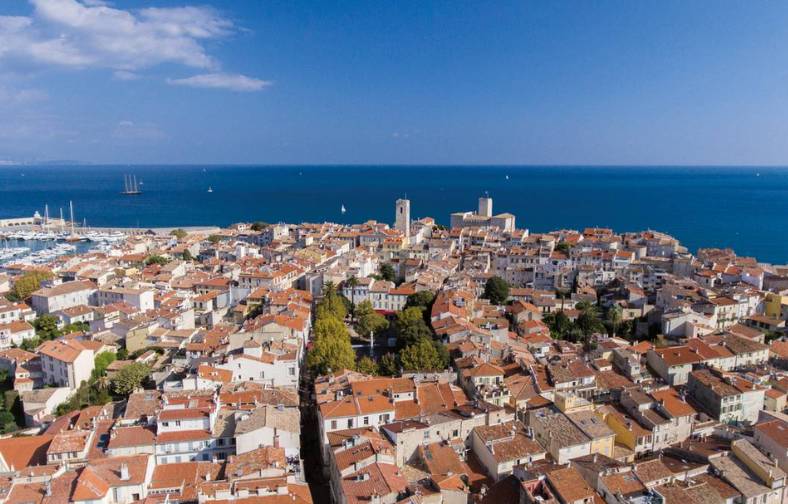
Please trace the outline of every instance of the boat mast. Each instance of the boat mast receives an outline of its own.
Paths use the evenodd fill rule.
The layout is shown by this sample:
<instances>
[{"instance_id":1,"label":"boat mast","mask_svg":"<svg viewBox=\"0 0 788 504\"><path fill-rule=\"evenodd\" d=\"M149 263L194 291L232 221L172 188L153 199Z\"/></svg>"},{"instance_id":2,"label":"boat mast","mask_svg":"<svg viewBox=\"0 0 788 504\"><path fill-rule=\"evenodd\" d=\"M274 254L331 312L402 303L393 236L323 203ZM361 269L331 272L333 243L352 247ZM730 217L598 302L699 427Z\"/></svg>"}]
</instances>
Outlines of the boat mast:
<instances>
[{"instance_id":1,"label":"boat mast","mask_svg":"<svg viewBox=\"0 0 788 504\"><path fill-rule=\"evenodd\" d=\"M71 226L71 233L73 236L74 232L74 218L73 207L73 203L71 200L69 203L70 214Z\"/></svg>"},{"instance_id":2,"label":"boat mast","mask_svg":"<svg viewBox=\"0 0 788 504\"><path fill-rule=\"evenodd\" d=\"M48 226L49 222L49 215L48 208L48 204L45 204L45 213L44 220L45 226Z\"/></svg>"}]
</instances>

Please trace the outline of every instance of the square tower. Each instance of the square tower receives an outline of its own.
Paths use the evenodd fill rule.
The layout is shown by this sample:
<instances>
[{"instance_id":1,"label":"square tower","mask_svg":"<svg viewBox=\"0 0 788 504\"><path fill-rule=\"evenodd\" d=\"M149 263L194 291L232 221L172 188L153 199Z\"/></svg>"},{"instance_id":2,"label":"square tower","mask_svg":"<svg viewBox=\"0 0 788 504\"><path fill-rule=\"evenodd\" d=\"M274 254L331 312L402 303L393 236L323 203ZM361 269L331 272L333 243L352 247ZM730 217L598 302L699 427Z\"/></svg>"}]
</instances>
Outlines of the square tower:
<instances>
[{"instance_id":1,"label":"square tower","mask_svg":"<svg viewBox=\"0 0 788 504\"><path fill-rule=\"evenodd\" d=\"M406 238L410 238L410 226L411 222L410 215L410 201L407 199L398 199L396 202L395 228L403 233Z\"/></svg>"},{"instance_id":2,"label":"square tower","mask_svg":"<svg viewBox=\"0 0 788 504\"><path fill-rule=\"evenodd\" d=\"M488 197L480 197L478 207L478 215L484 217L492 217L493 209L493 202L492 198Z\"/></svg>"}]
</instances>

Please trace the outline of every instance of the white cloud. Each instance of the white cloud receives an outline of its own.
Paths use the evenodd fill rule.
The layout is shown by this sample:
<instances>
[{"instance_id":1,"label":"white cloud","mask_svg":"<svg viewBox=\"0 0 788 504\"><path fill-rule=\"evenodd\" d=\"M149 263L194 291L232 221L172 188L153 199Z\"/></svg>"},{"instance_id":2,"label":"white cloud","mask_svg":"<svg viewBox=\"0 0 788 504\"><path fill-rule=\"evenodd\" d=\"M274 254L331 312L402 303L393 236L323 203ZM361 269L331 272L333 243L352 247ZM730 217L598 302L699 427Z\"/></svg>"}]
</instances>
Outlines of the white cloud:
<instances>
[{"instance_id":1,"label":"white cloud","mask_svg":"<svg viewBox=\"0 0 788 504\"><path fill-rule=\"evenodd\" d=\"M118 80L130 81L131 80L136 80L140 78L140 75L136 73L124 70L119 70L114 72L113 73L113 77Z\"/></svg>"},{"instance_id":2,"label":"white cloud","mask_svg":"<svg viewBox=\"0 0 788 504\"><path fill-rule=\"evenodd\" d=\"M34 88L29 88L17 89L7 86L0 82L0 108L16 105L22 105L45 101L50 97L45 91Z\"/></svg>"},{"instance_id":3,"label":"white cloud","mask_svg":"<svg viewBox=\"0 0 788 504\"><path fill-rule=\"evenodd\" d=\"M248 92L261 90L266 87L271 85L271 82L245 76L239 74L209 73L207 74L201 74L186 78L176 79L167 79L168 84L202 88L212 88Z\"/></svg>"},{"instance_id":4,"label":"white cloud","mask_svg":"<svg viewBox=\"0 0 788 504\"><path fill-rule=\"evenodd\" d=\"M165 8L146 8L132 11L112 7L102 0L29 0L33 7L31 16L0 16L0 60L16 61L24 65L36 64L76 68L102 68L113 70L114 78L124 80L137 79L139 71L163 64L176 64L211 72L205 81L202 76L195 76L196 86L246 90L257 90L267 85L264 81L240 75L228 75L221 72L219 62L207 53L203 42L231 35L237 30L233 23L210 7L192 6ZM189 79L180 79L172 82L180 83Z\"/></svg>"},{"instance_id":5,"label":"white cloud","mask_svg":"<svg viewBox=\"0 0 788 504\"><path fill-rule=\"evenodd\" d=\"M149 122L139 123L139 124L129 120L121 120L116 125L111 134L113 139L123 141L158 141L166 138L166 134L155 124Z\"/></svg>"}]
</instances>

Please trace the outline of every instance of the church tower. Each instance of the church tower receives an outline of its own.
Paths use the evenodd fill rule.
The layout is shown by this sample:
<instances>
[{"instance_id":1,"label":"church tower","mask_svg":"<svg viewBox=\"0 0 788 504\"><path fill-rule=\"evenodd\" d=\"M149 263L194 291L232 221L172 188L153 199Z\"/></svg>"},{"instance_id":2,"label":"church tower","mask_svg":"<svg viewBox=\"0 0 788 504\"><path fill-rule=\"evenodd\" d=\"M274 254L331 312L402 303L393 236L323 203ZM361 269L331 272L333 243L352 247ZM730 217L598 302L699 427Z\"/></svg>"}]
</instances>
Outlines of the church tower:
<instances>
[{"instance_id":1,"label":"church tower","mask_svg":"<svg viewBox=\"0 0 788 504\"><path fill-rule=\"evenodd\" d=\"M407 199L398 199L396 202L395 228L403 233L406 239L410 239L410 226L411 222L410 213L410 201Z\"/></svg>"}]
</instances>

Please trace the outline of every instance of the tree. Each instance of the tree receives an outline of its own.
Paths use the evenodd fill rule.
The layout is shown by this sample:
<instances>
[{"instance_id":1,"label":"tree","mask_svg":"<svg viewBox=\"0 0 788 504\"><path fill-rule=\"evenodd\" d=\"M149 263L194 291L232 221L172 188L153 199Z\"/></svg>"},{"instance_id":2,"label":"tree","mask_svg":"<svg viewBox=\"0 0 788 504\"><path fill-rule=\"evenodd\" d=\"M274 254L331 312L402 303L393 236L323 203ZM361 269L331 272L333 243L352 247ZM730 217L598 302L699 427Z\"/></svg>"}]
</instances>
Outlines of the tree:
<instances>
[{"instance_id":1,"label":"tree","mask_svg":"<svg viewBox=\"0 0 788 504\"><path fill-rule=\"evenodd\" d=\"M181 240L187 236L188 234L184 229L180 228L171 231L170 234L171 235L175 237L179 240Z\"/></svg>"},{"instance_id":2,"label":"tree","mask_svg":"<svg viewBox=\"0 0 788 504\"><path fill-rule=\"evenodd\" d=\"M42 340L52 340L59 337L63 334L58 327L58 319L52 315L46 314L36 318L33 324L36 331L36 335Z\"/></svg>"},{"instance_id":3,"label":"tree","mask_svg":"<svg viewBox=\"0 0 788 504\"><path fill-rule=\"evenodd\" d=\"M345 319L348 313L348 309L343 296L338 293L334 284L329 281L324 287L324 296L316 308L316 317L321 318L330 315L341 321Z\"/></svg>"},{"instance_id":4,"label":"tree","mask_svg":"<svg viewBox=\"0 0 788 504\"><path fill-rule=\"evenodd\" d=\"M70 324L66 325L60 330L60 334L63 335L73 333L79 333L77 332L87 333L90 329L89 322L75 322Z\"/></svg>"},{"instance_id":5,"label":"tree","mask_svg":"<svg viewBox=\"0 0 788 504\"><path fill-rule=\"evenodd\" d=\"M53 273L46 271L32 271L24 274L16 280L12 288L7 296L11 301L25 301L37 290L41 288L41 282L53 278Z\"/></svg>"},{"instance_id":6,"label":"tree","mask_svg":"<svg viewBox=\"0 0 788 504\"><path fill-rule=\"evenodd\" d=\"M333 338L346 339L350 341L349 333L344 323L332 316L321 317L316 320L314 327L314 333L315 339L328 338Z\"/></svg>"},{"instance_id":7,"label":"tree","mask_svg":"<svg viewBox=\"0 0 788 504\"><path fill-rule=\"evenodd\" d=\"M3 409L0 413L0 426L3 434L8 434L17 430L18 428L14 415L9 411Z\"/></svg>"},{"instance_id":8,"label":"tree","mask_svg":"<svg viewBox=\"0 0 788 504\"><path fill-rule=\"evenodd\" d=\"M620 324L622 320L622 308L618 305L614 305L607 311L607 320L611 327L612 331L612 336L616 338L617 331Z\"/></svg>"},{"instance_id":9,"label":"tree","mask_svg":"<svg viewBox=\"0 0 788 504\"><path fill-rule=\"evenodd\" d=\"M212 234L210 235L209 235L207 239L211 244L215 245L221 241L222 237L220 235Z\"/></svg>"},{"instance_id":10,"label":"tree","mask_svg":"<svg viewBox=\"0 0 788 504\"><path fill-rule=\"evenodd\" d=\"M258 232L263 230L269 227L270 225L269 223L262 221L257 221L251 225L251 229Z\"/></svg>"},{"instance_id":11,"label":"tree","mask_svg":"<svg viewBox=\"0 0 788 504\"><path fill-rule=\"evenodd\" d=\"M23 350L33 352L41 343L41 339L37 336L33 337L24 339L20 345L20 348Z\"/></svg>"},{"instance_id":12,"label":"tree","mask_svg":"<svg viewBox=\"0 0 788 504\"><path fill-rule=\"evenodd\" d=\"M167 258L159 255L151 255L146 258L144 262L146 266L147 265L155 264L160 265L164 265L168 263L169 261Z\"/></svg>"},{"instance_id":13,"label":"tree","mask_svg":"<svg viewBox=\"0 0 788 504\"><path fill-rule=\"evenodd\" d=\"M401 349L414 344L422 338L432 339L432 331L423 319L422 309L415 307L411 307L404 310L398 314L395 325L398 347Z\"/></svg>"},{"instance_id":14,"label":"tree","mask_svg":"<svg viewBox=\"0 0 788 504\"><path fill-rule=\"evenodd\" d=\"M106 351L98 354L94 359L94 369L91 376L95 379L97 379L105 374L107 369L110 364L116 360L116 354L110 351Z\"/></svg>"},{"instance_id":15,"label":"tree","mask_svg":"<svg viewBox=\"0 0 788 504\"><path fill-rule=\"evenodd\" d=\"M403 368L407 371L435 371L443 369L443 363L434 343L431 339L425 338L420 338L419 340L403 349L400 355L400 360Z\"/></svg>"},{"instance_id":16,"label":"tree","mask_svg":"<svg viewBox=\"0 0 788 504\"><path fill-rule=\"evenodd\" d=\"M542 320L550 329L551 336L556 339L565 339L568 334L571 330L573 325L571 321L562 310L554 313L549 313L544 316Z\"/></svg>"},{"instance_id":17,"label":"tree","mask_svg":"<svg viewBox=\"0 0 788 504\"><path fill-rule=\"evenodd\" d=\"M399 365L397 359L395 355L391 353L387 353L380 358L378 365L379 373L386 376L395 376L399 374Z\"/></svg>"},{"instance_id":18,"label":"tree","mask_svg":"<svg viewBox=\"0 0 788 504\"><path fill-rule=\"evenodd\" d=\"M384 280L386 280L394 282L396 279L396 275L395 271L393 267L390 263L385 263L380 265L379 271L380 277Z\"/></svg>"},{"instance_id":19,"label":"tree","mask_svg":"<svg viewBox=\"0 0 788 504\"><path fill-rule=\"evenodd\" d=\"M599 317L598 309L593 305L587 302L579 302L576 306L581 312L577 319L575 324L582 334L586 338L593 334L604 330L604 326Z\"/></svg>"},{"instance_id":20,"label":"tree","mask_svg":"<svg viewBox=\"0 0 788 504\"><path fill-rule=\"evenodd\" d=\"M487 280L484 290L483 298L490 300L491 303L495 305L501 305L505 303L509 296L509 286L507 282L501 278L496 276L493 276Z\"/></svg>"},{"instance_id":21,"label":"tree","mask_svg":"<svg viewBox=\"0 0 788 504\"><path fill-rule=\"evenodd\" d=\"M125 347L121 347L117 352L116 357L119 360L126 360L128 357L128 351Z\"/></svg>"},{"instance_id":22,"label":"tree","mask_svg":"<svg viewBox=\"0 0 788 504\"><path fill-rule=\"evenodd\" d=\"M408 296L405 306L406 308L411 307L417 307L422 309L426 311L430 310L434 301L435 296L433 292L427 290L423 290L415 293Z\"/></svg>"},{"instance_id":23,"label":"tree","mask_svg":"<svg viewBox=\"0 0 788 504\"><path fill-rule=\"evenodd\" d=\"M556 245L555 250L564 254L568 255L571 248L570 244L568 242L564 242L562 241Z\"/></svg>"},{"instance_id":24,"label":"tree","mask_svg":"<svg viewBox=\"0 0 788 504\"><path fill-rule=\"evenodd\" d=\"M374 310L370 301L368 300L363 301L356 307L355 312L357 320L356 327L357 332L362 336L366 338L373 332L378 333L388 327L388 322L386 318L375 311Z\"/></svg>"},{"instance_id":25,"label":"tree","mask_svg":"<svg viewBox=\"0 0 788 504\"><path fill-rule=\"evenodd\" d=\"M186 261L192 261L194 258L190 251L187 249L185 249L182 255L182 259Z\"/></svg>"},{"instance_id":26,"label":"tree","mask_svg":"<svg viewBox=\"0 0 788 504\"><path fill-rule=\"evenodd\" d=\"M352 348L349 337L325 336L315 338L313 346L307 357L307 365L314 373L323 374L344 369L354 369L356 362L356 355Z\"/></svg>"},{"instance_id":27,"label":"tree","mask_svg":"<svg viewBox=\"0 0 788 504\"><path fill-rule=\"evenodd\" d=\"M369 375L378 375L379 373L378 365L373 359L368 356L364 356L357 362L357 371Z\"/></svg>"},{"instance_id":28,"label":"tree","mask_svg":"<svg viewBox=\"0 0 788 504\"><path fill-rule=\"evenodd\" d=\"M143 382L150 372L149 366L137 362L124 367L115 374L110 381L113 392L118 395L123 396L128 396L135 390L140 387Z\"/></svg>"}]
</instances>

